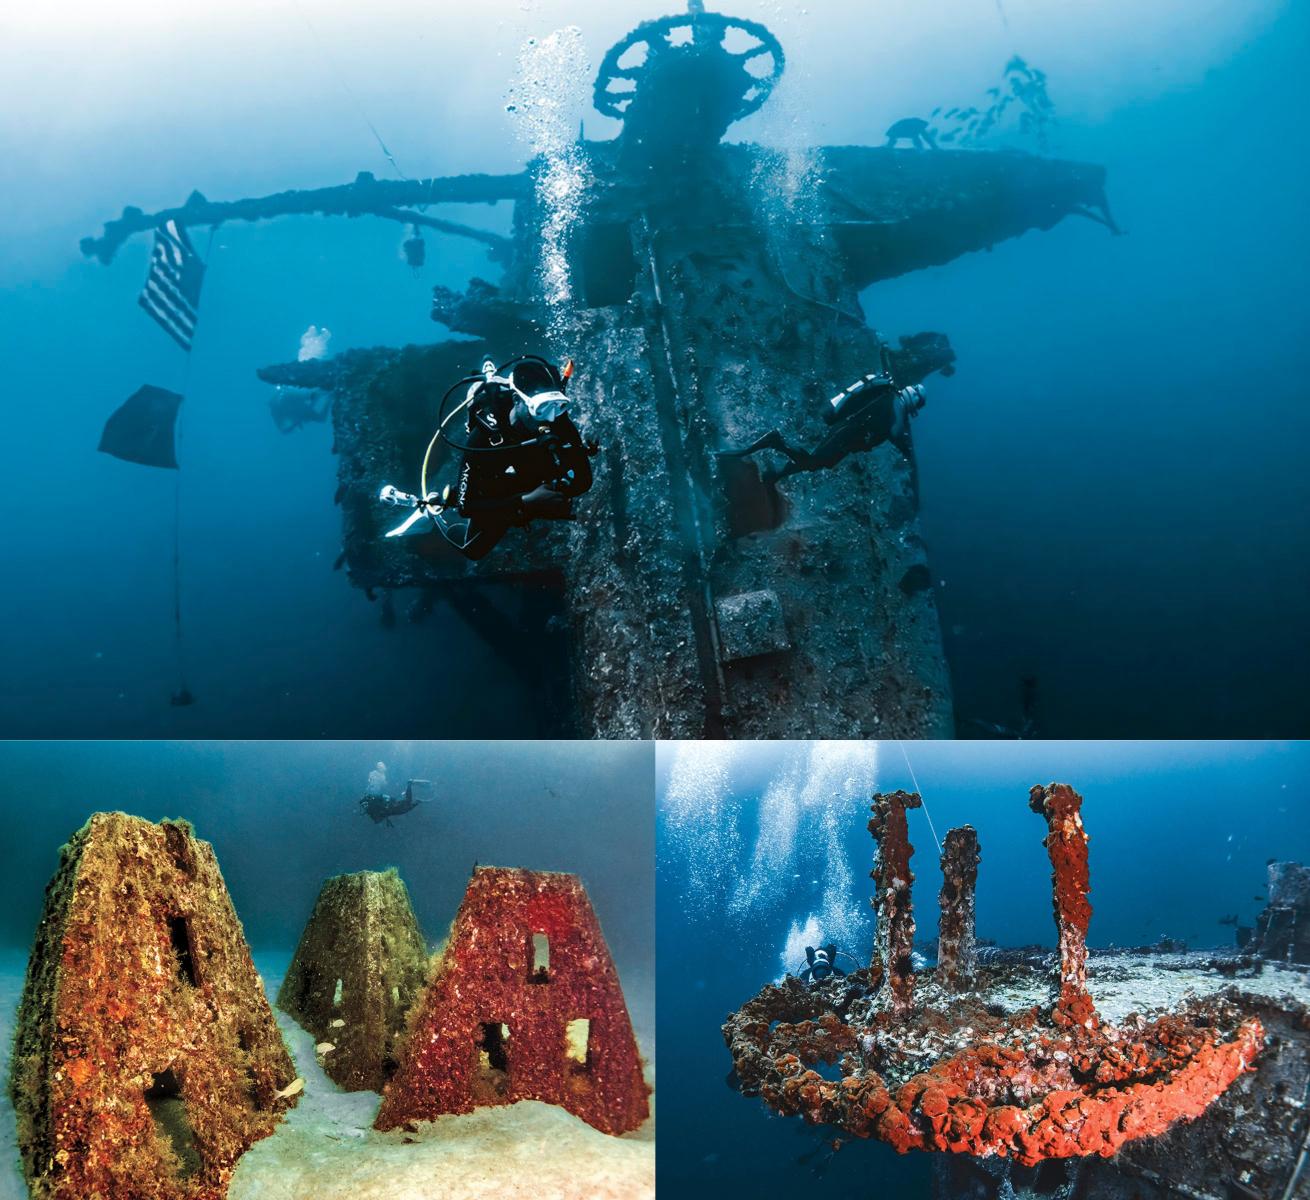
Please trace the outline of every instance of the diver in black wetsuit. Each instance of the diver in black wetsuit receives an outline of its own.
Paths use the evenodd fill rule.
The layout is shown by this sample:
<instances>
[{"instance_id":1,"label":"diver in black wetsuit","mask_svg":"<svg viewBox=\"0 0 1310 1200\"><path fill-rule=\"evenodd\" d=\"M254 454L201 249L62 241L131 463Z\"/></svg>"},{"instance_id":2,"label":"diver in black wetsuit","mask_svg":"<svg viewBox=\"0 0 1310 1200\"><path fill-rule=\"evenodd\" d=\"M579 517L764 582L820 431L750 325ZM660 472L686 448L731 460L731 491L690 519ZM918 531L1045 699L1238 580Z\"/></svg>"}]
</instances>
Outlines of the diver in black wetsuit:
<instances>
[{"instance_id":1,"label":"diver in black wetsuit","mask_svg":"<svg viewBox=\"0 0 1310 1200\"><path fill-rule=\"evenodd\" d=\"M593 477L589 460L597 448L586 443L567 411L562 372L541 360L529 359L517 364L504 382L494 376L479 386L479 393L470 404L465 424L467 439L452 498L457 517L446 508L443 532L470 560L484 558L512 526L526 526L532 520L567 520L573 517L572 501L590 489Z\"/></svg>"},{"instance_id":2,"label":"diver in black wetsuit","mask_svg":"<svg viewBox=\"0 0 1310 1200\"><path fill-rule=\"evenodd\" d=\"M820 948L806 947L807 966L799 973L802 981L814 983L821 982L835 975L841 977L847 973L836 965L837 949L835 943Z\"/></svg>"},{"instance_id":3,"label":"diver in black wetsuit","mask_svg":"<svg viewBox=\"0 0 1310 1200\"><path fill-rule=\"evenodd\" d=\"M269 410L278 431L285 434L299 430L309 423L322 423L327 419L331 406L330 398L319 392L301 388L277 387L269 403Z\"/></svg>"},{"instance_id":4,"label":"diver in black wetsuit","mask_svg":"<svg viewBox=\"0 0 1310 1200\"><path fill-rule=\"evenodd\" d=\"M925 398L922 386L897 387L888 371L864 376L833 398L823 420L835 428L810 452L790 445L778 430L772 430L742 449L717 452L720 457L745 457L767 448L785 454L789 462L779 470L767 467L760 475L764 484L774 483L795 473L831 468L850 454L869 450L889 441L908 458L910 452L909 429L911 419L924 407Z\"/></svg>"},{"instance_id":5,"label":"diver in black wetsuit","mask_svg":"<svg viewBox=\"0 0 1310 1200\"><path fill-rule=\"evenodd\" d=\"M446 540L468 559L484 558L513 526L524 527L534 520L572 520L574 500L589 490L593 481L590 459L599 451L596 443L585 440L567 411L569 402L563 393L573 369L570 361L562 370L540 358L525 356L499 368L487 361L480 377L473 377L461 407L465 409L457 438L446 432L451 420L443 417L437 435L461 455L455 484L423 500L385 487L380 498L390 503L414 505L416 514L387 536L408 532L418 516L428 515Z\"/></svg>"},{"instance_id":6,"label":"diver in black wetsuit","mask_svg":"<svg viewBox=\"0 0 1310 1200\"><path fill-rule=\"evenodd\" d=\"M377 791L371 785L368 793L359 800L361 814L368 816L375 823L385 823L391 827L391 817L401 815L429 801L430 797L420 797L415 794L416 784L421 788L431 787L428 780L409 780L403 795L395 798ZM371 774L370 785L374 781Z\"/></svg>"}]
</instances>

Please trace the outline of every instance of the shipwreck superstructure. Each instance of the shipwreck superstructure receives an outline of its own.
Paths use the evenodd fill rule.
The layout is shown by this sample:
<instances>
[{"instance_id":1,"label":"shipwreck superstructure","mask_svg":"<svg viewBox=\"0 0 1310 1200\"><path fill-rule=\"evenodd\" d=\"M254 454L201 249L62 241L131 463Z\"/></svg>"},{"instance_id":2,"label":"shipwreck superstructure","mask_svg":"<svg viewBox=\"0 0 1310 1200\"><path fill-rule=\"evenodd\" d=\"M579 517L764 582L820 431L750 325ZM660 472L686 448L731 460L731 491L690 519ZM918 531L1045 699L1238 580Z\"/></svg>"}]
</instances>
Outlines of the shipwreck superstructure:
<instances>
[{"instance_id":1,"label":"shipwreck superstructure","mask_svg":"<svg viewBox=\"0 0 1310 1200\"><path fill-rule=\"evenodd\" d=\"M888 360L902 386L954 366L945 336L898 329L888 345L865 319L858 293L870 285L1082 214L1109 225L1102 168L1015 153L835 146L792 154L722 140L734 122L763 105L784 69L783 49L766 27L692 7L690 12L641 24L604 58L596 84L596 107L625 123L612 142L580 141L568 151L588 183L575 219L561 235L544 157L518 175L384 181L363 174L352 184L219 205L199 196L163 215L130 210L82 249L107 260L125 238L170 217L189 225L307 213L377 216L482 240L501 275L458 294L437 288L433 316L468 339L263 368L265 381L333 393L344 560L351 581L371 594L409 588L464 603L488 582L544 587L558 594L568 648L570 706L578 732L595 736L926 737L952 734L952 701L926 550L919 528L914 460L888 445L770 486L754 464L715 456L773 429L807 446L823 436L826 397ZM475 565L443 552L437 537L383 540L394 515L376 503L381 484L413 480L444 389L487 357L500 361L527 350L578 361L571 389L584 433L600 442L595 485L572 524L513 532L489 559ZM472 201L515 203L509 239L434 216L427 206ZM568 273L566 295L549 295L540 270L546 230Z\"/></svg>"},{"instance_id":2,"label":"shipwreck superstructure","mask_svg":"<svg viewBox=\"0 0 1310 1200\"><path fill-rule=\"evenodd\" d=\"M1046 821L1058 950L975 948L975 890L979 859L977 832L970 825L948 831L943 852L937 965L916 970L907 810L920 805L919 795L899 792L875 795L869 828L878 843L873 880L878 933L870 966L815 984L790 975L745 1002L722 1027L740 1089L782 1115L795 1115L853 1137L882 1140L898 1150L934 1152L933 1196L1147 1198L1289 1200L1297 1191L1310 1142L1304 1099L1310 1086L1309 988L1301 965L1279 956L1188 954L1180 943L1089 953L1086 938L1092 912L1083 798L1066 783L1032 787L1028 806Z\"/></svg>"}]
</instances>

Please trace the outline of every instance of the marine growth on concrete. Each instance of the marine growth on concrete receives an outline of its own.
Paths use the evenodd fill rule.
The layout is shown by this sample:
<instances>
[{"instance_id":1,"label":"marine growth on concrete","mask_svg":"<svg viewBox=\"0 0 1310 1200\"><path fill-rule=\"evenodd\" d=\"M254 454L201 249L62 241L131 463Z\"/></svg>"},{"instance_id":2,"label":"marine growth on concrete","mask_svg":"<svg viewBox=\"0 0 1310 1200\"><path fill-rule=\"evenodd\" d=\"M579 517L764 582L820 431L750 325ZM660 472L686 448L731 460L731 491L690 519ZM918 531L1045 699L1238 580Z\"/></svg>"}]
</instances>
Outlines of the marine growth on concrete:
<instances>
[{"instance_id":1,"label":"marine growth on concrete","mask_svg":"<svg viewBox=\"0 0 1310 1200\"><path fill-rule=\"evenodd\" d=\"M388 1083L375 1127L382 1130L480 1107L531 1099L560 1105L605 1133L619 1134L638 1128L650 1112L638 1049L614 964L581 881L575 875L481 866L474 871L447 942L434 963L429 985L411 1020L396 1073Z\"/></svg>"},{"instance_id":2,"label":"marine growth on concrete","mask_svg":"<svg viewBox=\"0 0 1310 1200\"><path fill-rule=\"evenodd\" d=\"M238 1159L253 1142L272 1133L283 1112L295 1103L294 1072L212 851L184 821L151 822L118 812L94 814L61 850L59 866L47 889L21 1001L10 1081L24 1171L34 1200L221 1200Z\"/></svg>"},{"instance_id":3,"label":"marine growth on concrete","mask_svg":"<svg viewBox=\"0 0 1310 1200\"><path fill-rule=\"evenodd\" d=\"M328 1076L346 1090L381 1090L396 1068L396 1043L404 1028L405 1017L423 985L427 974L427 951L404 883L394 869L383 872L366 871L332 877L323 885L278 995L277 1004L315 1037L318 1058Z\"/></svg>"}]
</instances>

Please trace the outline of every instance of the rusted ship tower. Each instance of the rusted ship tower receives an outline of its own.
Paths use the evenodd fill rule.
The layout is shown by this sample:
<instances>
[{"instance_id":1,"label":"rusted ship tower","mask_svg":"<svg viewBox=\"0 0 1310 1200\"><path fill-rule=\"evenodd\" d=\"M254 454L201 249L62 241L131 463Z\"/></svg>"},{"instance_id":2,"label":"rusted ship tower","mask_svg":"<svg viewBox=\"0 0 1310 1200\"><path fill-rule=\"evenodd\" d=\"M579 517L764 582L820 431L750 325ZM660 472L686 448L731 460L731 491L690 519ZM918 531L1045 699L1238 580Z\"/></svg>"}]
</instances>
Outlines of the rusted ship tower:
<instances>
[{"instance_id":1,"label":"rusted ship tower","mask_svg":"<svg viewBox=\"0 0 1310 1200\"><path fill-rule=\"evenodd\" d=\"M952 734L952 695L918 515L913 463L888 446L767 488L754 467L714 456L776 427L800 446L819 441L826 397L879 365L882 343L858 305L861 288L1080 214L1106 221L1102 168L1017 154L854 146L819 148L796 157L722 139L734 122L763 105L783 69L783 48L763 25L703 11L695 0L688 13L642 24L608 53L596 83L596 107L624 121L618 139L573 148L590 181L580 216L563 241L572 297L551 309L540 282L549 162L536 160L523 175L384 182L362 174L353 185L219 204L197 196L166 215L129 210L82 249L106 260L131 233L151 229L168 214L191 226L296 213L381 216L485 241L504 276L457 296L438 288L433 316L477 340L364 352L261 370L268 382L333 391L346 567L354 584L372 591L420 587L461 602L487 582L540 583L562 592L577 732L599 736L928 737ZM576 358L579 370L572 386L585 432L602 443L595 485L574 525L516 533L477 567L436 553L420 539L382 541L393 515L375 502L382 482L411 485L444 388L487 356L500 360L527 349ZM441 202L514 201L514 236L508 240L415 211ZM954 362L947 339L930 333L892 342L898 383L914 383Z\"/></svg>"}]
</instances>

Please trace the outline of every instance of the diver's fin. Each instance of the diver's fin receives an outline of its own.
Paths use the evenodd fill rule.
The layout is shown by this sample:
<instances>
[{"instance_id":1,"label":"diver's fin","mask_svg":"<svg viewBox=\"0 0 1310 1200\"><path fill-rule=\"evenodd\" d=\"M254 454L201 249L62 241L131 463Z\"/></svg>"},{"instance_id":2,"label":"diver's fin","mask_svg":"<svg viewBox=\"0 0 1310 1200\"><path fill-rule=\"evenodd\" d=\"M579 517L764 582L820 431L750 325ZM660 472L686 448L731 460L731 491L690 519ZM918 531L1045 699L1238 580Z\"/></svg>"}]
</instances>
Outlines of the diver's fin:
<instances>
[{"instance_id":1,"label":"diver's fin","mask_svg":"<svg viewBox=\"0 0 1310 1200\"><path fill-rule=\"evenodd\" d=\"M715 452L717 457L744 457L763 449L773 449L786 454L790 453L779 430L775 429L765 434L746 447L735 450L721 450Z\"/></svg>"},{"instance_id":2,"label":"diver's fin","mask_svg":"<svg viewBox=\"0 0 1310 1200\"><path fill-rule=\"evenodd\" d=\"M406 798L416 805L423 803L430 802L432 796L421 794L432 787L431 781L424 779L411 779L406 785ZM418 796L414 794L416 787L420 793Z\"/></svg>"},{"instance_id":3,"label":"diver's fin","mask_svg":"<svg viewBox=\"0 0 1310 1200\"><path fill-rule=\"evenodd\" d=\"M417 508L401 524L390 530L385 534L386 538L400 537L409 533L418 522L429 516L423 509Z\"/></svg>"},{"instance_id":4,"label":"diver's fin","mask_svg":"<svg viewBox=\"0 0 1310 1200\"><path fill-rule=\"evenodd\" d=\"M430 493L423 499L411 494L403 492L389 484L382 487L377 498L380 502L399 507L411 507L413 510L403 522L385 534L387 538L401 537L408 533L425 517L436 524L436 517L442 510L437 493Z\"/></svg>"},{"instance_id":5,"label":"diver's fin","mask_svg":"<svg viewBox=\"0 0 1310 1200\"><path fill-rule=\"evenodd\" d=\"M810 966L813 966L815 959L815 949L812 947L806 946L805 951L807 962Z\"/></svg>"}]
</instances>

